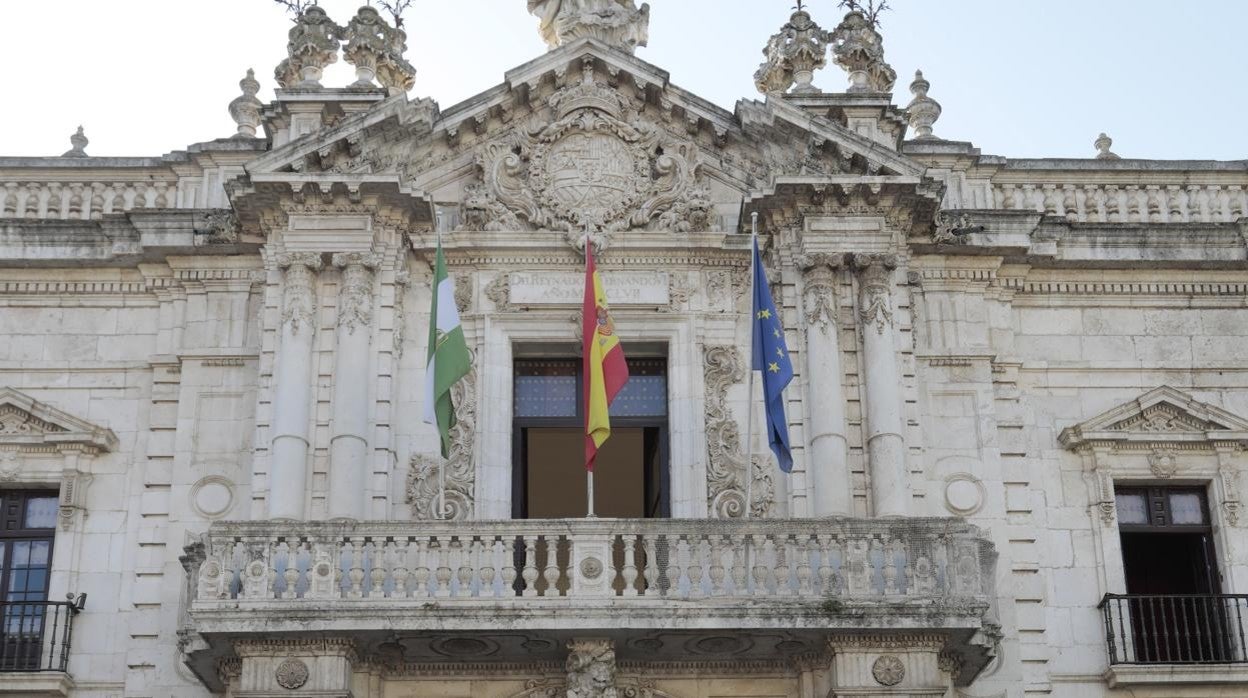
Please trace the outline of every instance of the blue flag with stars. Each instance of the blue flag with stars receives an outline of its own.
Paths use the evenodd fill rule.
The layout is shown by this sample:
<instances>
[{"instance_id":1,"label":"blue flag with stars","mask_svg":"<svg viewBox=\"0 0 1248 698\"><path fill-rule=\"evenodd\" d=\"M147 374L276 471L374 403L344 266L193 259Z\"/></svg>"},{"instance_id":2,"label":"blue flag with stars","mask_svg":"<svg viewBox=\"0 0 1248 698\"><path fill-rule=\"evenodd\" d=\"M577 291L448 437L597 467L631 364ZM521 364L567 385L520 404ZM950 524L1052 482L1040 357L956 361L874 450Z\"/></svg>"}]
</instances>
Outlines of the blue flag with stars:
<instances>
[{"instance_id":1,"label":"blue flag with stars","mask_svg":"<svg viewBox=\"0 0 1248 698\"><path fill-rule=\"evenodd\" d=\"M767 431L769 446L777 457L781 470L787 473L793 469L788 427L784 409L783 392L793 377L793 370L785 340L780 318L772 298L764 269L761 260L756 238L752 238L753 244L753 266L754 270L752 310L752 355L751 368L761 372L763 386Z\"/></svg>"}]
</instances>

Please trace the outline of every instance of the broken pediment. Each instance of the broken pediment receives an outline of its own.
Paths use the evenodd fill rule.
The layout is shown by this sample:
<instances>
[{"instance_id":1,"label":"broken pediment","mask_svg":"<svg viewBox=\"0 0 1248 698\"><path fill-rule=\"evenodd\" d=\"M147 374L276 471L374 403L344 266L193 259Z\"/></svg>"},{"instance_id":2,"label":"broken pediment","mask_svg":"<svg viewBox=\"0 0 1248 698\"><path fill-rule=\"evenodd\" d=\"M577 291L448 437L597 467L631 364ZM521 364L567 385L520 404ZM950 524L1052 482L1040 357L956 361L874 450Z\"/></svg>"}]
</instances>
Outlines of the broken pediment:
<instances>
[{"instance_id":1,"label":"broken pediment","mask_svg":"<svg viewBox=\"0 0 1248 698\"><path fill-rule=\"evenodd\" d=\"M1095 443L1117 446L1130 444L1145 445L1166 442L1237 442L1248 444L1248 420L1215 406L1200 402L1183 392L1168 386L1161 386L1142 395L1138 398L1074 426L1064 429L1059 436L1059 442L1068 450Z\"/></svg>"},{"instance_id":2,"label":"broken pediment","mask_svg":"<svg viewBox=\"0 0 1248 698\"><path fill-rule=\"evenodd\" d=\"M95 451L113 451L117 446L117 438L111 430L98 426L40 402L12 388L0 388L0 446L46 445L76 445Z\"/></svg>"},{"instance_id":3,"label":"broken pediment","mask_svg":"<svg viewBox=\"0 0 1248 698\"><path fill-rule=\"evenodd\" d=\"M769 197L779 184L810 188L829 178L903 178L912 187L923 179L924 167L900 153L781 98L740 102L734 114L670 84L666 72L591 38L578 39L508 72L503 84L441 112L429 99L405 102L394 96L276 148L247 169L253 183L286 178L293 187L329 189L363 178L372 183L388 177L393 186L459 209L454 224L461 230L556 230L578 243L588 230L596 240L612 232L631 230L707 231L734 222L743 202Z\"/></svg>"}]
</instances>

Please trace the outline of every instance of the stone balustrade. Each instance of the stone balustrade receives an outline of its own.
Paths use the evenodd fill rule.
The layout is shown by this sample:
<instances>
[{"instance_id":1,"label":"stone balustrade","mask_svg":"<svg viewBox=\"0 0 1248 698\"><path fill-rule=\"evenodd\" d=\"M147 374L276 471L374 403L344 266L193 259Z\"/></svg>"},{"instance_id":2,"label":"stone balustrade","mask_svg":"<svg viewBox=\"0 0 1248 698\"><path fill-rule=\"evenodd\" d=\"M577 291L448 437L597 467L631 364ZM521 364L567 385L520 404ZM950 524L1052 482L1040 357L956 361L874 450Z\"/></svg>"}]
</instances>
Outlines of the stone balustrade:
<instances>
[{"instance_id":1,"label":"stone balustrade","mask_svg":"<svg viewBox=\"0 0 1248 698\"><path fill-rule=\"evenodd\" d=\"M992 209L1023 210L1064 217L1073 222L1098 223L1220 223L1233 222L1248 214L1248 180L1245 184L1205 185L1176 183L1172 184L1014 183L992 183Z\"/></svg>"},{"instance_id":2,"label":"stone balustrade","mask_svg":"<svg viewBox=\"0 0 1248 698\"><path fill-rule=\"evenodd\" d=\"M430 601L464 607L479 606L496 611L502 603L521 608L532 599L565 603L615 601L619 609L707 598L729 607L749 598L827 603L839 607L841 602L961 600L985 608L991 595L996 552L976 528L957 519L861 519L791 520L628 520L606 519L431 522L309 523L271 522L215 523L200 543L188 548L188 570L194 583L191 610L270 608L276 611L343 599L349 603L326 605L334 613L351 613L352 601L379 607L418 607Z\"/></svg>"},{"instance_id":3,"label":"stone balustrade","mask_svg":"<svg viewBox=\"0 0 1248 698\"><path fill-rule=\"evenodd\" d=\"M0 218L68 220L94 220L104 215L139 209L154 209L186 207L178 193L178 182L172 178L167 181L137 181L115 182L89 181L0 181Z\"/></svg>"}]
</instances>

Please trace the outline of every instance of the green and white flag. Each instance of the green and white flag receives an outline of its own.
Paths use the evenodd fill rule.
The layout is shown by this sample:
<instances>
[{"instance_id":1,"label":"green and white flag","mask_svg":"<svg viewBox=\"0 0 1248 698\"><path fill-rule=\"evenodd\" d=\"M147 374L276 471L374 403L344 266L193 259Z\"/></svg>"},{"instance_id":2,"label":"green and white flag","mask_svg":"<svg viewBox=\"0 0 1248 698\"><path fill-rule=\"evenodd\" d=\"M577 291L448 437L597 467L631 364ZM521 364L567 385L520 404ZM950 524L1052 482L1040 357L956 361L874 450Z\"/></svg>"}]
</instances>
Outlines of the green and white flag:
<instances>
[{"instance_id":1,"label":"green and white flag","mask_svg":"<svg viewBox=\"0 0 1248 698\"><path fill-rule=\"evenodd\" d=\"M442 457L449 458L450 444L450 431L456 423L450 390L452 386L471 370L471 360L454 299L454 285L448 274L440 240L437 246L431 304L425 389L424 422L437 425L440 436Z\"/></svg>"}]
</instances>

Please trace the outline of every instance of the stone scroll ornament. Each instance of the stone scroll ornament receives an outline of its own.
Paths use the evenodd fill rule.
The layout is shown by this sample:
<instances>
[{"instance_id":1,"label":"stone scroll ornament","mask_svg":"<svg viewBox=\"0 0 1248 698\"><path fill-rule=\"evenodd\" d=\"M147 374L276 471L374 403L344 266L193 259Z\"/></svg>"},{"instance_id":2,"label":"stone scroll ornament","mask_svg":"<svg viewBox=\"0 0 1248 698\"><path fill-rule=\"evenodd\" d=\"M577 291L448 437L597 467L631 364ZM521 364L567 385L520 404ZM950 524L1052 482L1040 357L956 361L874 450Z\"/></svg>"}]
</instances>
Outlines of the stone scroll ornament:
<instances>
[{"instance_id":1,"label":"stone scroll ornament","mask_svg":"<svg viewBox=\"0 0 1248 698\"><path fill-rule=\"evenodd\" d=\"M737 348L729 346L706 346L704 350L705 418L708 455L707 465L708 505L712 515L717 518L741 518L745 508L744 478L745 474L745 459L741 452L739 427L726 402L727 389L744 379L745 363ZM754 458L752 464L753 478L751 517L764 517L769 513L774 499L774 485L770 471L759 458Z\"/></svg>"},{"instance_id":2,"label":"stone scroll ornament","mask_svg":"<svg viewBox=\"0 0 1248 698\"><path fill-rule=\"evenodd\" d=\"M686 232L709 228L711 204L708 187L696 181L697 145L674 136L627 109L624 97L608 87L594 81L593 61L584 62L581 82L555 92L548 100L557 120L534 131L514 133L483 145L476 155L483 182L466 189L465 218L483 230L563 230L574 247L582 248L587 230L596 248L603 249L610 232L638 229L659 229Z\"/></svg>"},{"instance_id":3,"label":"stone scroll ornament","mask_svg":"<svg viewBox=\"0 0 1248 698\"><path fill-rule=\"evenodd\" d=\"M429 454L414 454L410 460L405 496L406 501L412 508L413 518L420 520L465 520L472 517L474 507L475 465L472 458L477 410L477 376L475 368L450 389L456 415L456 423L451 432L451 451L446 461ZM439 496L439 470L446 467L445 488L445 507L440 516L437 507Z\"/></svg>"}]
</instances>

